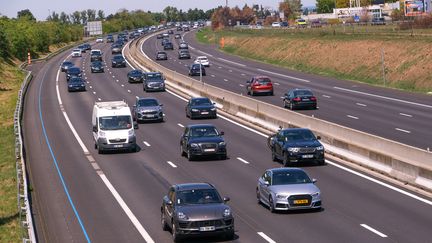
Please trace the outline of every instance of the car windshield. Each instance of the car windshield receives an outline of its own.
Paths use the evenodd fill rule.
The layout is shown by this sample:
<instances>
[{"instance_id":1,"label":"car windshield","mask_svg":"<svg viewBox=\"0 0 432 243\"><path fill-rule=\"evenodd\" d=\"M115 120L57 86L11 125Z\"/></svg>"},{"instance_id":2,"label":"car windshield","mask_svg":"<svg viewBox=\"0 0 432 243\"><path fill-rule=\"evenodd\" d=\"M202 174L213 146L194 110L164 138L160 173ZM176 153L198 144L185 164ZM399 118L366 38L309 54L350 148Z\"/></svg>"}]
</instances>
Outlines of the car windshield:
<instances>
[{"instance_id":1,"label":"car windshield","mask_svg":"<svg viewBox=\"0 0 432 243\"><path fill-rule=\"evenodd\" d=\"M100 61L93 61L92 64L94 66L98 66L102 65L102 62Z\"/></svg>"},{"instance_id":2,"label":"car windshield","mask_svg":"<svg viewBox=\"0 0 432 243\"><path fill-rule=\"evenodd\" d=\"M202 204L205 204L222 203L222 200L218 193L215 189L193 189L189 190L186 190L178 191L176 197L176 204L179 205Z\"/></svg>"},{"instance_id":3,"label":"car windshield","mask_svg":"<svg viewBox=\"0 0 432 243\"><path fill-rule=\"evenodd\" d=\"M73 52L81 52L81 50L79 49L74 49Z\"/></svg>"},{"instance_id":4,"label":"car windshield","mask_svg":"<svg viewBox=\"0 0 432 243\"><path fill-rule=\"evenodd\" d=\"M289 171L279 171L273 172L272 183L272 185L280 185L299 184L312 183L310 179L305 172L298 170L291 170Z\"/></svg>"},{"instance_id":5,"label":"car windshield","mask_svg":"<svg viewBox=\"0 0 432 243\"><path fill-rule=\"evenodd\" d=\"M191 101L191 105L195 106L202 105L212 105L211 101L209 99L205 98L206 99L202 98L204 99L194 99Z\"/></svg>"},{"instance_id":6,"label":"car windshield","mask_svg":"<svg viewBox=\"0 0 432 243\"><path fill-rule=\"evenodd\" d=\"M298 90L294 92L294 95L297 96L311 96L313 95L311 91L307 90Z\"/></svg>"},{"instance_id":7,"label":"car windshield","mask_svg":"<svg viewBox=\"0 0 432 243\"><path fill-rule=\"evenodd\" d=\"M195 128L191 128L190 135L192 137L212 137L219 136L219 134L215 127L193 127Z\"/></svg>"},{"instance_id":8,"label":"car windshield","mask_svg":"<svg viewBox=\"0 0 432 243\"><path fill-rule=\"evenodd\" d=\"M80 73L80 69L78 68L69 68L68 71L69 74L75 74Z\"/></svg>"},{"instance_id":9,"label":"car windshield","mask_svg":"<svg viewBox=\"0 0 432 243\"><path fill-rule=\"evenodd\" d=\"M259 78L258 80L257 78L257 83L259 83L261 85L266 85L272 82L271 81L269 78Z\"/></svg>"},{"instance_id":10,"label":"car windshield","mask_svg":"<svg viewBox=\"0 0 432 243\"><path fill-rule=\"evenodd\" d=\"M131 116L125 115L121 116L108 116L100 117L99 120L99 126L101 130L114 130L129 129L132 127L132 123Z\"/></svg>"},{"instance_id":11,"label":"car windshield","mask_svg":"<svg viewBox=\"0 0 432 243\"><path fill-rule=\"evenodd\" d=\"M139 70L134 70L129 73L132 75L142 75L142 72Z\"/></svg>"},{"instance_id":12,"label":"car windshield","mask_svg":"<svg viewBox=\"0 0 432 243\"><path fill-rule=\"evenodd\" d=\"M162 74L160 73L150 73L146 74L146 79L162 79Z\"/></svg>"},{"instance_id":13,"label":"car windshield","mask_svg":"<svg viewBox=\"0 0 432 243\"><path fill-rule=\"evenodd\" d=\"M283 138L284 136L286 140L291 141L305 141L303 140L309 141L316 140L316 138L313 133L309 130L299 130L289 131L290 130L282 132Z\"/></svg>"},{"instance_id":14,"label":"car windshield","mask_svg":"<svg viewBox=\"0 0 432 243\"><path fill-rule=\"evenodd\" d=\"M71 66L74 64L71 62L63 62L63 66Z\"/></svg>"},{"instance_id":15,"label":"car windshield","mask_svg":"<svg viewBox=\"0 0 432 243\"><path fill-rule=\"evenodd\" d=\"M116 60L124 60L122 56L114 56L113 59Z\"/></svg>"},{"instance_id":16,"label":"car windshield","mask_svg":"<svg viewBox=\"0 0 432 243\"><path fill-rule=\"evenodd\" d=\"M73 78L68 82L71 83L83 83L82 79L78 78Z\"/></svg>"},{"instance_id":17,"label":"car windshield","mask_svg":"<svg viewBox=\"0 0 432 243\"><path fill-rule=\"evenodd\" d=\"M158 106L159 105L157 101L158 100L150 99L143 99L138 101L138 106L141 107L156 106Z\"/></svg>"}]
</instances>

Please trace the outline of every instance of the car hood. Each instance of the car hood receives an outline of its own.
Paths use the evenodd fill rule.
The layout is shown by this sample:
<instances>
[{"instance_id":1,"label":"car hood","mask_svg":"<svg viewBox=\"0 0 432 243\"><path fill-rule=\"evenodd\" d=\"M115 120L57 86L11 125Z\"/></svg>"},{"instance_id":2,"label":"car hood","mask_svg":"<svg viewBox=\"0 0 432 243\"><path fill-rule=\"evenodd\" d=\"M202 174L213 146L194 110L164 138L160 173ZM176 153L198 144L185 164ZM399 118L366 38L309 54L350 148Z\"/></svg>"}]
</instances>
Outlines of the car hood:
<instances>
[{"instance_id":1,"label":"car hood","mask_svg":"<svg viewBox=\"0 0 432 243\"><path fill-rule=\"evenodd\" d=\"M217 136L213 137L194 137L190 138L189 143L217 143L222 142L225 140L220 136Z\"/></svg>"},{"instance_id":2,"label":"car hood","mask_svg":"<svg viewBox=\"0 0 432 243\"><path fill-rule=\"evenodd\" d=\"M164 81L165 80L157 79L147 79L147 83L160 83Z\"/></svg>"},{"instance_id":3,"label":"car hood","mask_svg":"<svg viewBox=\"0 0 432 243\"><path fill-rule=\"evenodd\" d=\"M321 143L317 140L309 141L303 140L305 141L300 141L286 142L284 146L287 147L316 147L321 146Z\"/></svg>"},{"instance_id":4,"label":"car hood","mask_svg":"<svg viewBox=\"0 0 432 243\"><path fill-rule=\"evenodd\" d=\"M269 186L269 189L276 194L281 194L289 196L289 195L308 194L312 194L317 192L320 191L318 187L315 184L311 183L306 183L308 184L300 184L280 185L275 185Z\"/></svg>"},{"instance_id":5,"label":"car hood","mask_svg":"<svg viewBox=\"0 0 432 243\"><path fill-rule=\"evenodd\" d=\"M206 220L219 219L223 217L223 213L225 209L229 208L229 206L225 204L221 203L216 203L212 204L192 205L178 206L177 208L177 212L181 212L185 214L189 219L190 220Z\"/></svg>"},{"instance_id":6,"label":"car hood","mask_svg":"<svg viewBox=\"0 0 432 243\"><path fill-rule=\"evenodd\" d=\"M153 111L157 111L161 110L161 107L159 106L145 106L143 107L139 107L138 110L141 111L149 110Z\"/></svg>"}]
</instances>

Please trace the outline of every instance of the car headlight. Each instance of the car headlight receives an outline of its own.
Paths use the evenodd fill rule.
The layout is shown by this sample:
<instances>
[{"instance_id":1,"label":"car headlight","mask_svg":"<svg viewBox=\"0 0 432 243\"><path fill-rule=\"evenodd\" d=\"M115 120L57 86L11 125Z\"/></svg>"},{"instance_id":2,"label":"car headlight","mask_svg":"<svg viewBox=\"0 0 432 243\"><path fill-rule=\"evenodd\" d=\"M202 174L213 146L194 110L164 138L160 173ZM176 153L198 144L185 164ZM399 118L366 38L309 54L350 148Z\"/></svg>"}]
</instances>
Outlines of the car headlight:
<instances>
[{"instance_id":1,"label":"car headlight","mask_svg":"<svg viewBox=\"0 0 432 243\"><path fill-rule=\"evenodd\" d=\"M81 84L81 87L85 87L85 84Z\"/></svg>"},{"instance_id":2,"label":"car headlight","mask_svg":"<svg viewBox=\"0 0 432 243\"><path fill-rule=\"evenodd\" d=\"M229 217L231 214L231 210L228 208L226 208L223 213L223 217Z\"/></svg>"},{"instance_id":3,"label":"car headlight","mask_svg":"<svg viewBox=\"0 0 432 243\"><path fill-rule=\"evenodd\" d=\"M99 137L100 137L104 138L105 136L105 132L101 131L99 131Z\"/></svg>"},{"instance_id":4,"label":"car headlight","mask_svg":"<svg viewBox=\"0 0 432 243\"><path fill-rule=\"evenodd\" d=\"M222 142L219 142L219 146L226 146L226 144L223 140Z\"/></svg>"},{"instance_id":5,"label":"car headlight","mask_svg":"<svg viewBox=\"0 0 432 243\"><path fill-rule=\"evenodd\" d=\"M311 195L313 199L314 197L314 199L320 196L320 192L318 192L320 191L316 192L312 194Z\"/></svg>"},{"instance_id":6,"label":"car headlight","mask_svg":"<svg viewBox=\"0 0 432 243\"><path fill-rule=\"evenodd\" d=\"M128 132L128 135L131 136L135 135L134 132L133 128L132 130L131 128Z\"/></svg>"},{"instance_id":7,"label":"car headlight","mask_svg":"<svg viewBox=\"0 0 432 243\"><path fill-rule=\"evenodd\" d=\"M200 110L196 109L191 109L192 112L198 112Z\"/></svg>"},{"instance_id":8,"label":"car headlight","mask_svg":"<svg viewBox=\"0 0 432 243\"><path fill-rule=\"evenodd\" d=\"M178 219L183 220L187 220L188 219L187 215L182 212L179 212L177 213Z\"/></svg>"},{"instance_id":9,"label":"car headlight","mask_svg":"<svg viewBox=\"0 0 432 243\"><path fill-rule=\"evenodd\" d=\"M198 144L194 143L192 143L191 142L190 147L194 148L198 148Z\"/></svg>"},{"instance_id":10,"label":"car headlight","mask_svg":"<svg viewBox=\"0 0 432 243\"><path fill-rule=\"evenodd\" d=\"M324 147L323 146L320 146L316 147L316 150L320 150L318 151L324 150Z\"/></svg>"},{"instance_id":11,"label":"car headlight","mask_svg":"<svg viewBox=\"0 0 432 243\"><path fill-rule=\"evenodd\" d=\"M295 153L299 152L300 148L294 147L290 148L288 148L289 153L290 152L294 152Z\"/></svg>"},{"instance_id":12,"label":"car headlight","mask_svg":"<svg viewBox=\"0 0 432 243\"><path fill-rule=\"evenodd\" d=\"M276 194L276 198L279 199L285 199L288 197L286 195L278 194Z\"/></svg>"}]
</instances>

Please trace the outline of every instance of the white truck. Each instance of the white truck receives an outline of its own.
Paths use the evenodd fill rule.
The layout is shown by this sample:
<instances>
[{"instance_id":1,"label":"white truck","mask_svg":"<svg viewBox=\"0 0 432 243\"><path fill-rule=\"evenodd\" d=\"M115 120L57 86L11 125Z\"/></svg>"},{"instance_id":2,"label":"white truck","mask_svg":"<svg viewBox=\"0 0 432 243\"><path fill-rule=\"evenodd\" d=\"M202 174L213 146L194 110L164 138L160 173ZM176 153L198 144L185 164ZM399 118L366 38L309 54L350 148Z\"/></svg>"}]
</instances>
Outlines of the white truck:
<instances>
[{"instance_id":1,"label":"white truck","mask_svg":"<svg viewBox=\"0 0 432 243\"><path fill-rule=\"evenodd\" d=\"M125 101L111 101L109 102L97 102L94 104L92 118L93 135L95 144L95 149L98 149L98 153L102 153L107 150L129 150L134 152L137 151L136 138L134 129L137 128L137 124L133 122L132 115L129 107Z\"/></svg>"}]
</instances>

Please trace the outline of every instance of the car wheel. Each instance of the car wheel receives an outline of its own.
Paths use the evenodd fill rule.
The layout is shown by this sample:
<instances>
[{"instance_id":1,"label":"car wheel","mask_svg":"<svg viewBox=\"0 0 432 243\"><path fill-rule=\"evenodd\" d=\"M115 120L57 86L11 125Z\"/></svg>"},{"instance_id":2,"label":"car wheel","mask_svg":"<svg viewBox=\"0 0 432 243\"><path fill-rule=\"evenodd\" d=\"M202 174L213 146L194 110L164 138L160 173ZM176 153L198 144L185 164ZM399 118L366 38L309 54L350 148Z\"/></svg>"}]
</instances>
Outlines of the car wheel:
<instances>
[{"instance_id":1,"label":"car wheel","mask_svg":"<svg viewBox=\"0 0 432 243\"><path fill-rule=\"evenodd\" d=\"M285 100L283 102L283 107L286 108L287 108L287 104Z\"/></svg>"},{"instance_id":2,"label":"car wheel","mask_svg":"<svg viewBox=\"0 0 432 243\"><path fill-rule=\"evenodd\" d=\"M162 210L161 213L161 223L163 231L168 231L169 227L166 221L165 216Z\"/></svg>"},{"instance_id":3,"label":"car wheel","mask_svg":"<svg viewBox=\"0 0 432 243\"><path fill-rule=\"evenodd\" d=\"M274 91L271 91L270 94L270 96L274 96Z\"/></svg>"},{"instance_id":4,"label":"car wheel","mask_svg":"<svg viewBox=\"0 0 432 243\"><path fill-rule=\"evenodd\" d=\"M251 96L255 96L255 94L253 90L251 90L250 93Z\"/></svg>"},{"instance_id":5,"label":"car wheel","mask_svg":"<svg viewBox=\"0 0 432 243\"><path fill-rule=\"evenodd\" d=\"M174 222L173 221L171 229L172 231L172 237L174 242L178 242L180 239L180 235L178 233Z\"/></svg>"},{"instance_id":6,"label":"car wheel","mask_svg":"<svg viewBox=\"0 0 432 243\"><path fill-rule=\"evenodd\" d=\"M231 230L225 234L225 239L229 240L233 240L235 236L234 230Z\"/></svg>"},{"instance_id":7,"label":"car wheel","mask_svg":"<svg viewBox=\"0 0 432 243\"><path fill-rule=\"evenodd\" d=\"M275 153L274 149L272 149L271 156L273 162L277 162L278 160Z\"/></svg>"},{"instance_id":8,"label":"car wheel","mask_svg":"<svg viewBox=\"0 0 432 243\"><path fill-rule=\"evenodd\" d=\"M318 163L318 165L325 165L325 160L323 159L324 160L319 160Z\"/></svg>"},{"instance_id":9,"label":"car wheel","mask_svg":"<svg viewBox=\"0 0 432 243\"><path fill-rule=\"evenodd\" d=\"M258 188L257 186L256 191L257 203L260 204L261 204L261 196Z\"/></svg>"},{"instance_id":10,"label":"car wheel","mask_svg":"<svg viewBox=\"0 0 432 243\"><path fill-rule=\"evenodd\" d=\"M285 153L283 159L283 163L284 167L286 167L290 165L289 158L289 157L287 153Z\"/></svg>"},{"instance_id":11,"label":"car wheel","mask_svg":"<svg viewBox=\"0 0 432 243\"><path fill-rule=\"evenodd\" d=\"M189 149L186 153L186 154L188 161L193 161L194 157L191 153Z\"/></svg>"},{"instance_id":12,"label":"car wheel","mask_svg":"<svg viewBox=\"0 0 432 243\"><path fill-rule=\"evenodd\" d=\"M275 213L276 212L274 207L274 203L271 195L269 198L269 209L271 213Z\"/></svg>"},{"instance_id":13,"label":"car wheel","mask_svg":"<svg viewBox=\"0 0 432 243\"><path fill-rule=\"evenodd\" d=\"M103 152L104 152L102 148L98 147L98 154L103 154Z\"/></svg>"}]
</instances>

